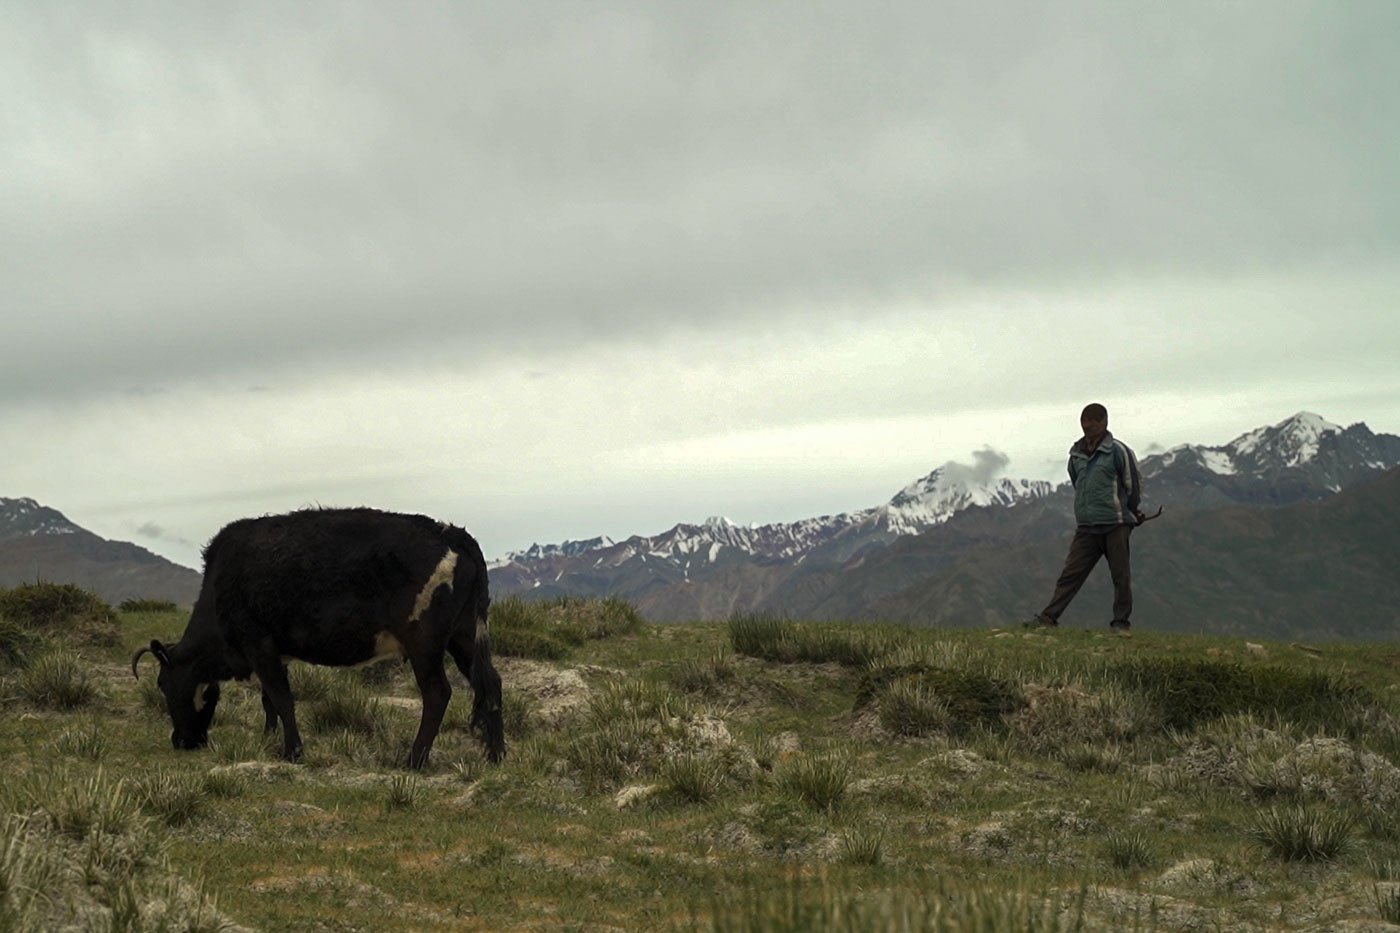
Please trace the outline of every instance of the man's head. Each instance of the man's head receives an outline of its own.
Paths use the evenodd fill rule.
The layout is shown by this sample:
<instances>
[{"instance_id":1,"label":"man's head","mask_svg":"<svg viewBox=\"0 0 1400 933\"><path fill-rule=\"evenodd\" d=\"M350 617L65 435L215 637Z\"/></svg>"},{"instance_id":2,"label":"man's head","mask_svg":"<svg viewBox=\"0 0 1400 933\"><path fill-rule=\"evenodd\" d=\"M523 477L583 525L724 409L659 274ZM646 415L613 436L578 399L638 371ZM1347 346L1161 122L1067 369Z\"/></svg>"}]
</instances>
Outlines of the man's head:
<instances>
[{"instance_id":1,"label":"man's head","mask_svg":"<svg viewBox=\"0 0 1400 933\"><path fill-rule=\"evenodd\" d=\"M1107 432L1108 414L1106 407L1099 403L1090 403L1081 411L1080 422L1086 440L1093 444Z\"/></svg>"}]
</instances>

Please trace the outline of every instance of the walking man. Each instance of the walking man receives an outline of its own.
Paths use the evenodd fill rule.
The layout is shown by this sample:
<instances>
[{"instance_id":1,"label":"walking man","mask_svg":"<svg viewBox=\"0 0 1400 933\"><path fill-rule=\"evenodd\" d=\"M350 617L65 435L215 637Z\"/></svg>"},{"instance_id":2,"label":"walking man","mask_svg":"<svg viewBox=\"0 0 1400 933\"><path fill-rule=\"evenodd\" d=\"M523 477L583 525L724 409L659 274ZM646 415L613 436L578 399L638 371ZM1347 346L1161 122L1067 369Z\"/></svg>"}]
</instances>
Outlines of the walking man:
<instances>
[{"instance_id":1,"label":"walking man","mask_svg":"<svg viewBox=\"0 0 1400 933\"><path fill-rule=\"evenodd\" d=\"M1101 557L1107 557L1114 588L1113 613L1110 625L1114 634L1129 635L1132 604L1129 541L1132 529L1146 519L1139 509L1141 497L1141 477L1135 454L1108 431L1108 412L1102 404L1088 404L1079 417L1083 436L1069 451L1068 472L1074 490L1076 530L1050 603L1029 623L1027 627L1054 627Z\"/></svg>"}]
</instances>

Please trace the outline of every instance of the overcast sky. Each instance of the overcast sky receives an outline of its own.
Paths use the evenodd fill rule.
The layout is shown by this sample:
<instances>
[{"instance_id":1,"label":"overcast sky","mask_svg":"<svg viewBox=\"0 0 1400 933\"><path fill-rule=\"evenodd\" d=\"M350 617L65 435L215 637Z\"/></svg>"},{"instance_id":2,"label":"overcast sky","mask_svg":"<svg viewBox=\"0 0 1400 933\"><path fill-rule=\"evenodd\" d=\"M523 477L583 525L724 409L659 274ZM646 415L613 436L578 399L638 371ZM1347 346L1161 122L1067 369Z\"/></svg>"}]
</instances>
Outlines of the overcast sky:
<instances>
[{"instance_id":1,"label":"overcast sky","mask_svg":"<svg viewBox=\"0 0 1400 933\"><path fill-rule=\"evenodd\" d=\"M0 497L33 497L87 528L198 567L198 548L228 520L316 503L421 511L471 528L490 557L540 541L647 533L721 514L741 523L789 520L873 506L936 466L990 446L1009 458L1006 475L1058 479L1084 402L1107 403L1114 432L1135 446L1216 443L1303 410L1400 434L1400 2L811 3L34 3L0 0Z\"/></svg>"}]
</instances>

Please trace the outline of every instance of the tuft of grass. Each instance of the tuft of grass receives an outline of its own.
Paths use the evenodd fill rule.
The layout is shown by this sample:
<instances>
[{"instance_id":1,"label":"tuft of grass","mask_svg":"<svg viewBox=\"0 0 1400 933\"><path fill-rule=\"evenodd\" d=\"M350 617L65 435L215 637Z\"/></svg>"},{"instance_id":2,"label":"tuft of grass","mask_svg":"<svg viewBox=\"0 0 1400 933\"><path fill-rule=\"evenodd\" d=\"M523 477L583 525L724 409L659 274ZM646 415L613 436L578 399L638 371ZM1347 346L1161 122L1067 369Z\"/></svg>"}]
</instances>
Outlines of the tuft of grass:
<instances>
[{"instance_id":1,"label":"tuft of grass","mask_svg":"<svg viewBox=\"0 0 1400 933\"><path fill-rule=\"evenodd\" d=\"M422 787L419 777L413 774L399 773L391 776L386 789L385 802L386 809L390 811L406 810L414 808L422 796Z\"/></svg>"},{"instance_id":2,"label":"tuft of grass","mask_svg":"<svg viewBox=\"0 0 1400 933\"><path fill-rule=\"evenodd\" d=\"M1102 773L1112 773L1118 771L1124 763L1124 753L1121 747L1116 745L1098 745L1087 743L1079 743L1065 748L1059 754L1059 758L1069 770L1079 773L1097 772Z\"/></svg>"},{"instance_id":3,"label":"tuft of grass","mask_svg":"<svg viewBox=\"0 0 1400 933\"><path fill-rule=\"evenodd\" d=\"M1286 861L1322 862L1334 859L1351 847L1355 822L1349 814L1328 809L1303 806L1272 807L1257 814L1253 824L1248 829L1249 835L1269 853Z\"/></svg>"},{"instance_id":4,"label":"tuft of grass","mask_svg":"<svg viewBox=\"0 0 1400 933\"><path fill-rule=\"evenodd\" d=\"M370 736L380 735L388 731L389 719L387 711L376 696L371 693L367 687L353 679L342 679L337 689L308 704L308 723L312 730L318 732L348 731Z\"/></svg>"},{"instance_id":5,"label":"tuft of grass","mask_svg":"<svg viewBox=\"0 0 1400 933\"><path fill-rule=\"evenodd\" d=\"M875 866L882 863L884 851L884 832L878 829L871 830L849 829L841 834L840 841L841 860L849 864Z\"/></svg>"},{"instance_id":6,"label":"tuft of grass","mask_svg":"<svg viewBox=\"0 0 1400 933\"><path fill-rule=\"evenodd\" d=\"M110 750L109 734L100 723L93 721L82 725L69 728L62 732L55 741L54 746L60 754L95 761L99 761L106 757Z\"/></svg>"},{"instance_id":7,"label":"tuft of grass","mask_svg":"<svg viewBox=\"0 0 1400 933\"><path fill-rule=\"evenodd\" d=\"M12 813L0 820L0 930L42 930L50 893L60 884L66 868L52 847L38 834L32 831L30 820Z\"/></svg>"},{"instance_id":8,"label":"tuft of grass","mask_svg":"<svg viewBox=\"0 0 1400 933\"><path fill-rule=\"evenodd\" d=\"M848 757L839 753L808 754L799 754L785 762L777 771L777 783L780 788L815 809L822 810L836 810L844 798L852 779L853 768Z\"/></svg>"},{"instance_id":9,"label":"tuft of grass","mask_svg":"<svg viewBox=\"0 0 1400 933\"><path fill-rule=\"evenodd\" d=\"M231 763L259 760L269 756L274 743L281 741L274 737L265 736L261 732L227 729L217 733L211 733L210 746L220 761Z\"/></svg>"},{"instance_id":10,"label":"tuft of grass","mask_svg":"<svg viewBox=\"0 0 1400 933\"><path fill-rule=\"evenodd\" d=\"M42 656L18 674L15 680L16 689L22 698L39 707L58 710L70 710L91 705L100 698L101 692L97 681L77 656L65 651L54 651Z\"/></svg>"},{"instance_id":11,"label":"tuft of grass","mask_svg":"<svg viewBox=\"0 0 1400 933\"><path fill-rule=\"evenodd\" d=\"M879 718L882 725L888 730L898 735L920 737L949 730L952 725L952 714L948 702L917 678L903 678L892 683L880 695Z\"/></svg>"},{"instance_id":12,"label":"tuft of grass","mask_svg":"<svg viewBox=\"0 0 1400 933\"><path fill-rule=\"evenodd\" d=\"M1112 831L1104 838L1103 853L1106 860L1116 868L1127 871L1138 870L1149 867L1155 860L1150 840L1145 833L1138 831Z\"/></svg>"},{"instance_id":13,"label":"tuft of grass","mask_svg":"<svg viewBox=\"0 0 1400 933\"><path fill-rule=\"evenodd\" d=\"M7 806L15 810L36 810L45 814L60 835L81 842L91 834L114 836L138 832L143 822L140 805L128 783L123 780L110 781L101 769L85 774L76 774L65 767L41 772L21 784L6 788Z\"/></svg>"},{"instance_id":14,"label":"tuft of grass","mask_svg":"<svg viewBox=\"0 0 1400 933\"><path fill-rule=\"evenodd\" d=\"M667 760L660 771L668 789L688 801L695 803L708 802L716 797L724 783L725 771L723 764L710 755L700 754L682 754Z\"/></svg>"},{"instance_id":15,"label":"tuft of grass","mask_svg":"<svg viewBox=\"0 0 1400 933\"><path fill-rule=\"evenodd\" d=\"M607 723L572 739L562 749L565 761L587 786L597 789L616 785L641 770L648 757L648 751L652 746L653 731L639 717L629 716L623 719Z\"/></svg>"},{"instance_id":16,"label":"tuft of grass","mask_svg":"<svg viewBox=\"0 0 1400 933\"><path fill-rule=\"evenodd\" d=\"M204 775L183 771L156 769L138 778L133 785L133 793L143 810L170 826L178 826L189 822L201 814L205 808L211 795L211 790Z\"/></svg>"},{"instance_id":17,"label":"tuft of grass","mask_svg":"<svg viewBox=\"0 0 1400 933\"><path fill-rule=\"evenodd\" d=\"M637 679L606 684L589 698L585 711L586 718L594 724L603 725L631 716L657 720L667 720L688 717L693 711L690 701L658 683Z\"/></svg>"},{"instance_id":18,"label":"tuft of grass","mask_svg":"<svg viewBox=\"0 0 1400 933\"><path fill-rule=\"evenodd\" d=\"M171 600L154 598L128 598L120 603L117 608L120 612L143 613L167 613L180 611L178 605Z\"/></svg>"},{"instance_id":19,"label":"tuft of grass","mask_svg":"<svg viewBox=\"0 0 1400 933\"><path fill-rule=\"evenodd\" d=\"M727 652L722 647L701 658L686 658L671 676L671 683L679 689L689 692L704 692L732 682L736 675L736 670Z\"/></svg>"},{"instance_id":20,"label":"tuft of grass","mask_svg":"<svg viewBox=\"0 0 1400 933\"><path fill-rule=\"evenodd\" d=\"M223 770L212 770L205 773L202 778L203 787L210 797L220 799L235 799L243 796L247 791L249 782L246 776L235 771Z\"/></svg>"},{"instance_id":21,"label":"tuft of grass","mask_svg":"<svg viewBox=\"0 0 1400 933\"><path fill-rule=\"evenodd\" d=\"M313 702L326 699L341 692L343 685L343 678L340 672L332 668L300 663L288 665L288 678L291 691L298 702Z\"/></svg>"},{"instance_id":22,"label":"tuft of grass","mask_svg":"<svg viewBox=\"0 0 1400 933\"><path fill-rule=\"evenodd\" d=\"M778 759L780 751L778 740L772 734L764 732L757 735L750 743L750 748L757 766L764 771L772 771Z\"/></svg>"},{"instance_id":23,"label":"tuft of grass","mask_svg":"<svg viewBox=\"0 0 1400 933\"><path fill-rule=\"evenodd\" d=\"M99 597L74 585L39 582L0 590L0 613L32 632L52 635L70 642L112 647L121 641L117 615L111 606Z\"/></svg>"},{"instance_id":24,"label":"tuft of grass","mask_svg":"<svg viewBox=\"0 0 1400 933\"><path fill-rule=\"evenodd\" d=\"M369 737L361 732L349 730L340 730L332 735L326 745L329 754L337 758L350 762L360 762L370 760L373 756L372 744Z\"/></svg>"}]
</instances>

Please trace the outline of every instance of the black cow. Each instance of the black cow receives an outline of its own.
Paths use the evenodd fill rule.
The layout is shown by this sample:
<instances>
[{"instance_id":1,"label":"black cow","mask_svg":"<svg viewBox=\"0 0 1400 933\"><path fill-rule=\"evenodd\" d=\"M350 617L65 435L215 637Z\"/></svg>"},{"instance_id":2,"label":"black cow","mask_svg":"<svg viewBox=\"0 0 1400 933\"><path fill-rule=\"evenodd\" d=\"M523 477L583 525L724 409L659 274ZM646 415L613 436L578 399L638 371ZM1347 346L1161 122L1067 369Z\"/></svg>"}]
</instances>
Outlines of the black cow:
<instances>
[{"instance_id":1,"label":"black cow","mask_svg":"<svg viewBox=\"0 0 1400 933\"><path fill-rule=\"evenodd\" d=\"M319 665L350 666L389 656L406 657L411 663L423 700L421 723L409 756L410 768L425 765L452 693L444 666L444 653L449 653L474 690L473 719L491 761L499 761L505 752L499 676L492 665L488 631L489 594L486 566L478 543L464 530L426 517L361 508L308 510L236 521L222 529L205 548L203 584L181 641L169 647L156 640L132 656L133 675L140 657L149 650L160 662L158 682L173 721L172 743L178 750L205 747L222 679L258 677L269 732L282 720L285 758L296 761L303 750L285 663L288 658Z\"/></svg>"}]
</instances>

